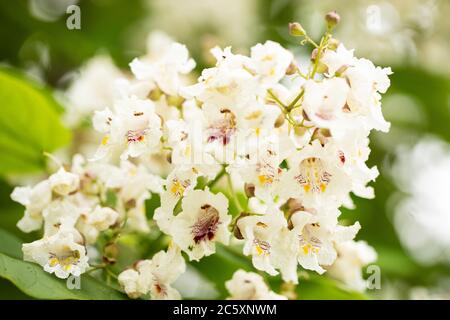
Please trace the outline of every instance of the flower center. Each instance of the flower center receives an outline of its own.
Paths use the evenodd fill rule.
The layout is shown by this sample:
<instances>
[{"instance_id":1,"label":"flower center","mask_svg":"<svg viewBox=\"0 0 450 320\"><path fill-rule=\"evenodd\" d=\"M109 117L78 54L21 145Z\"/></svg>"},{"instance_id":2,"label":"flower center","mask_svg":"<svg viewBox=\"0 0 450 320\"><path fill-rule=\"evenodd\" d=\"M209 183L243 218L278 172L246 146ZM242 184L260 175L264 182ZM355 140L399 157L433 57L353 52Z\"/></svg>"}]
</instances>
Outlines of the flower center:
<instances>
[{"instance_id":1,"label":"flower center","mask_svg":"<svg viewBox=\"0 0 450 320\"><path fill-rule=\"evenodd\" d=\"M223 118L219 120L215 121L213 125L209 127L209 132L207 142L209 143L218 140L224 145L226 145L230 142L231 136L235 133L236 129L236 118L234 114L230 110L226 109L222 109L220 112L223 114Z\"/></svg>"},{"instance_id":2,"label":"flower center","mask_svg":"<svg viewBox=\"0 0 450 320\"><path fill-rule=\"evenodd\" d=\"M147 132L147 130L143 129L145 130L129 130L126 135L127 141L129 143L142 142L145 140L145 136Z\"/></svg>"},{"instance_id":3,"label":"flower center","mask_svg":"<svg viewBox=\"0 0 450 320\"><path fill-rule=\"evenodd\" d=\"M220 225L219 218L219 212L215 208L208 204L203 204L205 205L201 206L199 217L196 223L192 227L192 231L193 239L196 244L204 240L212 240L214 237L217 230L219 223Z\"/></svg>"},{"instance_id":4,"label":"flower center","mask_svg":"<svg viewBox=\"0 0 450 320\"><path fill-rule=\"evenodd\" d=\"M170 188L170 192L175 195L175 196L180 197L184 194L185 189L190 185L190 181L188 180L181 180L181 181L176 178L172 180L172 184Z\"/></svg>"},{"instance_id":5,"label":"flower center","mask_svg":"<svg viewBox=\"0 0 450 320\"><path fill-rule=\"evenodd\" d=\"M295 180L301 185L306 193L312 192L315 193L322 193L326 191L327 187L331 180L332 175L328 172L327 172L323 161L318 158L312 157L302 161L300 164L300 171L299 175L295 176Z\"/></svg>"},{"instance_id":6,"label":"flower center","mask_svg":"<svg viewBox=\"0 0 450 320\"><path fill-rule=\"evenodd\" d=\"M59 265L65 270L68 271L73 266L71 265L76 265L79 261L80 255L79 251L76 250L67 255L61 256L57 256L56 254L50 253L50 257L48 261L48 264L52 267Z\"/></svg>"},{"instance_id":7,"label":"flower center","mask_svg":"<svg viewBox=\"0 0 450 320\"><path fill-rule=\"evenodd\" d=\"M270 249L271 247L269 242L255 238L253 241L253 242L255 246L256 252L258 256L265 255L270 255Z\"/></svg>"},{"instance_id":8,"label":"flower center","mask_svg":"<svg viewBox=\"0 0 450 320\"><path fill-rule=\"evenodd\" d=\"M311 235L307 228L305 227L302 234L299 237L300 246L304 254L306 255L310 253L317 254L320 250L322 246L322 242L316 237ZM316 224L312 224L312 226L319 226Z\"/></svg>"}]
</instances>

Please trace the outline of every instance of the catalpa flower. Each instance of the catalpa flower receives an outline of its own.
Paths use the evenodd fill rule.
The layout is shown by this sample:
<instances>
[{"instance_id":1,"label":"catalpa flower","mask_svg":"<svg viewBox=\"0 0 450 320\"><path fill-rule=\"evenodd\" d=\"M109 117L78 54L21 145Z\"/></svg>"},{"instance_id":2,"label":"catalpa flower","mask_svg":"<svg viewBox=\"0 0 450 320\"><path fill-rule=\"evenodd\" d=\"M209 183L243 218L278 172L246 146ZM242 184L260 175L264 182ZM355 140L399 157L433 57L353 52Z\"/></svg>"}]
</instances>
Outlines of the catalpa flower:
<instances>
[{"instance_id":1,"label":"catalpa flower","mask_svg":"<svg viewBox=\"0 0 450 320\"><path fill-rule=\"evenodd\" d=\"M243 270L237 270L233 275L231 279L226 282L225 285L230 295L227 299L232 300L284 300L288 299L285 296L277 294L269 289L268 285L265 283L263 278L259 275L253 272L247 272Z\"/></svg>"},{"instance_id":2,"label":"catalpa flower","mask_svg":"<svg viewBox=\"0 0 450 320\"><path fill-rule=\"evenodd\" d=\"M164 92L169 95L177 95L182 83L181 75L189 73L195 66L195 61L189 58L189 54L185 45L172 41L168 38L164 38L159 34L150 34L148 40L148 55L141 58L135 58L130 64L130 68L137 79L142 80L152 81Z\"/></svg>"},{"instance_id":3,"label":"catalpa flower","mask_svg":"<svg viewBox=\"0 0 450 320\"><path fill-rule=\"evenodd\" d=\"M298 246L297 258L300 265L306 269L315 271L321 274L325 272L324 266L331 266L337 257L335 244L340 242L352 240L360 228L359 222L353 225L348 227L337 225L337 214L332 212L324 214L325 213L314 214L304 211L297 211L291 217L293 228L291 232L297 236Z\"/></svg>"},{"instance_id":4,"label":"catalpa flower","mask_svg":"<svg viewBox=\"0 0 450 320\"><path fill-rule=\"evenodd\" d=\"M275 268L281 264L274 258L281 255L275 255L274 252L283 248L275 246L275 244L282 230L287 227L287 223L281 212L275 210L271 210L264 214L247 216L238 219L237 226L245 242L243 250L244 255L250 255L252 258L252 262L254 267L259 270L264 271L271 275L276 275L279 273Z\"/></svg>"},{"instance_id":5,"label":"catalpa flower","mask_svg":"<svg viewBox=\"0 0 450 320\"><path fill-rule=\"evenodd\" d=\"M130 298L138 298L149 293L152 299L165 300L181 299L179 292L170 285L185 271L186 267L185 262L178 247L171 245L167 251L161 251L155 254L151 260L146 260L138 261L133 267L122 272L119 276L119 283Z\"/></svg>"},{"instance_id":6,"label":"catalpa flower","mask_svg":"<svg viewBox=\"0 0 450 320\"><path fill-rule=\"evenodd\" d=\"M42 212L51 201L52 197L51 187L48 180L44 180L33 187L16 187L11 195L11 199L25 206L25 211L24 216L17 224L18 228L24 232L31 232L40 229L43 221Z\"/></svg>"},{"instance_id":7,"label":"catalpa flower","mask_svg":"<svg viewBox=\"0 0 450 320\"><path fill-rule=\"evenodd\" d=\"M228 213L228 200L222 193L213 194L207 189L204 190L193 190L187 193L182 200L182 211L175 216L170 227L169 233L172 237L175 244L179 246L182 250L186 252L191 260L199 260L204 256L212 255L215 251L215 243L218 242L228 245L230 234L228 230L228 225L231 221L231 217Z\"/></svg>"},{"instance_id":8,"label":"catalpa flower","mask_svg":"<svg viewBox=\"0 0 450 320\"><path fill-rule=\"evenodd\" d=\"M155 112L153 103L149 100L143 100L136 97L128 97L115 102L114 107L114 112L108 109L96 113L94 117L94 127L97 131L105 133L94 159L98 160L112 155L116 152L121 153L121 159L125 160L129 157L137 157L148 151L155 150L159 145L162 134L161 129L161 119Z\"/></svg>"},{"instance_id":9,"label":"catalpa flower","mask_svg":"<svg viewBox=\"0 0 450 320\"><path fill-rule=\"evenodd\" d=\"M60 278L82 274L88 267L85 244L98 250L99 271L108 277L118 269L109 266L137 254L139 260L118 275L117 282L130 298L181 299L173 284L186 267L182 251L194 262L216 253L216 244L235 247L251 260L254 268L271 276L281 275L284 293L294 294L294 285L299 283L299 270L304 269L322 274L326 271L350 287L362 289L361 267L372 260L374 253L367 246L353 240L360 227L359 223L344 227L339 220L341 206L352 207L351 194L367 198L375 197L370 183L379 175L377 168L367 166L370 150L368 137L373 129L386 131L390 128L381 111L381 96L389 86L390 68L379 68L368 60L355 57L352 51L337 43L330 33L340 17L334 12L327 15L328 31L316 44L296 22L290 26L291 34L314 46L309 67L295 60L293 53L272 40L251 47L249 55L233 53L231 47L213 48L214 66L203 70L195 83L188 82L195 64L186 47L161 34L152 34L147 40L147 54L130 62L131 74L105 66L104 72L89 73L70 93L86 93L86 97L77 97L81 106L92 102L94 128L102 137L95 155L87 162L82 154L74 156L71 165L60 166L58 171L33 187L17 187L10 197L25 206L25 213L17 227L27 232L43 229L43 239L24 245L25 259L37 263ZM226 284L231 299L281 299L286 298L273 292L260 275L238 270ZM168 240L171 244L148 260L145 251L148 240L152 248L161 247ZM112 76L100 85L91 82L106 75ZM129 246L131 255L124 255L124 246ZM132 247L143 239L144 246ZM88 84L100 90L94 93ZM80 118L84 111L80 106Z\"/></svg>"},{"instance_id":10,"label":"catalpa flower","mask_svg":"<svg viewBox=\"0 0 450 320\"><path fill-rule=\"evenodd\" d=\"M367 265L376 261L377 257L375 250L364 241L346 241L336 244L336 248L338 255L338 257L331 267L327 268L327 274L332 277L341 281L348 287L354 290L360 291L364 291L367 286L363 276L362 268Z\"/></svg>"},{"instance_id":11,"label":"catalpa flower","mask_svg":"<svg viewBox=\"0 0 450 320\"><path fill-rule=\"evenodd\" d=\"M351 175L346 174L343 168L345 161L345 155L331 143L323 145L317 140L314 140L311 145L308 145L294 155L289 163L290 168L280 179L279 187L280 185L279 195L286 199L291 198L299 199L306 207L313 207L321 203L339 204L342 200L351 190Z\"/></svg>"},{"instance_id":12,"label":"catalpa flower","mask_svg":"<svg viewBox=\"0 0 450 320\"><path fill-rule=\"evenodd\" d=\"M70 232L59 232L53 235L31 243L23 245L24 260L34 262L40 264L46 272L53 273L59 278L65 279L70 275L78 276L86 271L89 266L85 247L74 240L73 234Z\"/></svg>"}]
</instances>

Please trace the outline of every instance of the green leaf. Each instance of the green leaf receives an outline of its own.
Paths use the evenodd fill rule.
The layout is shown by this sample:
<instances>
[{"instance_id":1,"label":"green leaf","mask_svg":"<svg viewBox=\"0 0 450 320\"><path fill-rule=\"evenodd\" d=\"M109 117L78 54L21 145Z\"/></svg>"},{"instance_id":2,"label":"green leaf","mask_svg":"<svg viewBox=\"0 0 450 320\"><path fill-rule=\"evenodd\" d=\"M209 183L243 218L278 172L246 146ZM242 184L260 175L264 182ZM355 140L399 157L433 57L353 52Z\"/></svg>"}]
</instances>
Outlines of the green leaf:
<instances>
[{"instance_id":1,"label":"green leaf","mask_svg":"<svg viewBox=\"0 0 450 320\"><path fill-rule=\"evenodd\" d=\"M24 77L7 68L0 68L0 147L2 154L0 161L0 175L34 172L44 168L45 162L43 152L51 152L69 143L71 136L70 132L61 124L58 113L61 108L47 91Z\"/></svg>"},{"instance_id":2,"label":"green leaf","mask_svg":"<svg viewBox=\"0 0 450 320\"><path fill-rule=\"evenodd\" d=\"M69 289L66 284L65 280L59 279L43 270L40 266L36 264L15 259L0 252L0 276L10 281L19 289L26 294L32 297L42 299L65 299L88 300L118 300L125 299L124 295L88 275L81 275L81 289Z\"/></svg>"},{"instance_id":3,"label":"green leaf","mask_svg":"<svg viewBox=\"0 0 450 320\"><path fill-rule=\"evenodd\" d=\"M242 255L241 253L235 252L233 248L223 246L218 244L216 247L216 253L210 256L202 258L199 262L189 262L196 269L207 279L214 283L216 288L220 294L220 299L225 298L228 294L228 293L225 287L225 282L231 279L235 271L242 269L248 271L255 271L251 264L250 260Z\"/></svg>"},{"instance_id":4,"label":"green leaf","mask_svg":"<svg viewBox=\"0 0 450 320\"><path fill-rule=\"evenodd\" d=\"M308 273L308 277L305 279L299 279L299 283L296 289L297 297L300 300L367 300L368 298L365 294L355 291L348 290L340 285L340 283L330 278L325 275L317 275Z\"/></svg>"},{"instance_id":5,"label":"green leaf","mask_svg":"<svg viewBox=\"0 0 450 320\"><path fill-rule=\"evenodd\" d=\"M97 300L124 299L125 296L94 278L88 275L81 275L81 290L71 289L67 288L66 281L59 279L43 270L39 265L28 262L22 261L21 241L15 236L4 230L0 229L0 276L10 281L20 290L27 295L31 297L43 299L89 299Z\"/></svg>"},{"instance_id":6,"label":"green leaf","mask_svg":"<svg viewBox=\"0 0 450 320\"><path fill-rule=\"evenodd\" d=\"M0 252L8 255L14 258L22 259L22 251L21 249L22 245L20 240L15 236L6 230L0 229Z\"/></svg>"}]
</instances>

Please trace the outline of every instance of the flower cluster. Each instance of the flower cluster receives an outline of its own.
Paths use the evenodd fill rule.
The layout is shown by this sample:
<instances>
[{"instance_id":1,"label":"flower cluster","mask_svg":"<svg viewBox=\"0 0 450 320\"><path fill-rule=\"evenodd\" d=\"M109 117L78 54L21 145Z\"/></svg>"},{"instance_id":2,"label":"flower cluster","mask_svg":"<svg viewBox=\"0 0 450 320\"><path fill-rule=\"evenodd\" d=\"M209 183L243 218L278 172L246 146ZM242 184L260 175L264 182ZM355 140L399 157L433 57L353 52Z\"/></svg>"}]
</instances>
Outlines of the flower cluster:
<instances>
[{"instance_id":1,"label":"flower cluster","mask_svg":"<svg viewBox=\"0 0 450 320\"><path fill-rule=\"evenodd\" d=\"M88 267L83 244L94 243L99 233L108 228L123 228L124 223L133 230L149 232L144 206L152 192L160 195L160 204L152 217L161 231L172 239L170 248L136 264L119 275L118 280L128 295L134 298L149 294L153 298L179 298L179 293L170 286L185 269L183 254L192 262L215 253L217 245L241 244L243 255L249 256L255 268L273 276L281 274L283 281L296 284L298 266L321 274L328 270L336 277L355 287L361 288L361 272L348 277L344 270L348 264L357 269L372 261L373 257L352 265L352 261L365 254L353 240L360 227L359 222L348 226L339 224L340 206L353 207L350 194L370 198L374 196L373 189L366 185L377 177L378 171L365 165L370 152L368 134L374 129L386 132L389 127L381 112L381 95L389 86L390 68L378 68L368 60L359 58L332 37L331 30L340 18L334 13L327 15L327 31L317 45L297 22L290 25L291 34L314 46L310 66L298 66L293 53L271 40L252 47L249 55L234 54L230 47L211 51L216 60L215 66L203 70L196 84L189 83L189 74L195 66L185 46L162 37L150 38L147 54L130 62L133 77L117 79L115 99L110 107L94 112L93 127L103 135L97 151L87 164L77 157L70 171L62 169L33 188L17 188L12 197L26 206L25 216L18 225L25 231L37 230L44 221L44 239L24 246L25 258L39 263L58 276L83 273ZM259 275L238 271L226 285L232 298L281 298L267 287ZM107 203L106 198L112 192L115 196L114 204ZM60 246L70 248L70 252L60 252ZM337 259L346 259L333 269Z\"/></svg>"},{"instance_id":2,"label":"flower cluster","mask_svg":"<svg viewBox=\"0 0 450 320\"><path fill-rule=\"evenodd\" d=\"M24 217L18 222L18 226L24 233L43 229L43 238L23 246L24 260L35 262L43 266L45 270L61 278L66 278L71 274L78 276L88 269L86 246L96 242L100 232L120 227L126 218L128 230L149 231L144 208L145 200L151 196L151 192L158 192L162 190L162 179L127 161L123 161L119 167L101 163L88 162L80 155L74 155L71 169L62 167L47 179L31 187L17 187L11 195L12 199L24 205L26 209Z\"/></svg>"}]
</instances>

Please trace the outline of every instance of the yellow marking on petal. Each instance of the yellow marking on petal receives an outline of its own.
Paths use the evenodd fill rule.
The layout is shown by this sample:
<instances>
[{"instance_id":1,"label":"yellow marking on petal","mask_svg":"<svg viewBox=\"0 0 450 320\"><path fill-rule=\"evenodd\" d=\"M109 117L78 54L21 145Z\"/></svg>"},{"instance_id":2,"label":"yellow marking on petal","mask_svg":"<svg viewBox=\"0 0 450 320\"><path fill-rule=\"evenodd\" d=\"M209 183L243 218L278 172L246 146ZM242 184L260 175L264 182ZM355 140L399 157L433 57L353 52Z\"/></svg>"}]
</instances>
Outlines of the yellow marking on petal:
<instances>
[{"instance_id":1,"label":"yellow marking on petal","mask_svg":"<svg viewBox=\"0 0 450 320\"><path fill-rule=\"evenodd\" d=\"M63 267L65 271L69 271L72 267L73 266L69 264L67 265L66 265Z\"/></svg>"},{"instance_id":2,"label":"yellow marking on petal","mask_svg":"<svg viewBox=\"0 0 450 320\"><path fill-rule=\"evenodd\" d=\"M258 256L259 256L263 255L265 251L258 245L256 245L256 251Z\"/></svg>"},{"instance_id":3,"label":"yellow marking on petal","mask_svg":"<svg viewBox=\"0 0 450 320\"><path fill-rule=\"evenodd\" d=\"M185 153L185 156L190 156L191 154L191 147L189 146L187 146L184 153Z\"/></svg>"},{"instance_id":4,"label":"yellow marking on petal","mask_svg":"<svg viewBox=\"0 0 450 320\"><path fill-rule=\"evenodd\" d=\"M256 110L258 111L255 111L249 114L244 118L247 120L253 120L257 119L262 115L262 111L260 110Z\"/></svg>"},{"instance_id":5,"label":"yellow marking on petal","mask_svg":"<svg viewBox=\"0 0 450 320\"><path fill-rule=\"evenodd\" d=\"M310 251L311 247L308 243L307 245L305 245L302 247L303 251L304 254L308 254Z\"/></svg>"},{"instance_id":6,"label":"yellow marking on petal","mask_svg":"<svg viewBox=\"0 0 450 320\"><path fill-rule=\"evenodd\" d=\"M256 136L258 136L259 138L261 131L262 130L258 127L259 128L256 128L255 132Z\"/></svg>"},{"instance_id":7,"label":"yellow marking on petal","mask_svg":"<svg viewBox=\"0 0 450 320\"><path fill-rule=\"evenodd\" d=\"M53 259L52 257L49 261L49 264L51 267L55 267L58 263L59 265L59 261L55 256Z\"/></svg>"},{"instance_id":8,"label":"yellow marking on petal","mask_svg":"<svg viewBox=\"0 0 450 320\"><path fill-rule=\"evenodd\" d=\"M265 175L260 175L258 176L258 180L262 185L271 184L273 182L273 178L269 176Z\"/></svg>"},{"instance_id":9,"label":"yellow marking on petal","mask_svg":"<svg viewBox=\"0 0 450 320\"><path fill-rule=\"evenodd\" d=\"M102 146L103 145L106 145L107 144L109 140L109 136L107 135L103 137L101 141Z\"/></svg>"},{"instance_id":10,"label":"yellow marking on petal","mask_svg":"<svg viewBox=\"0 0 450 320\"><path fill-rule=\"evenodd\" d=\"M170 192L174 194L180 194L180 195L184 193L185 188L183 186L180 181L174 181L170 189Z\"/></svg>"},{"instance_id":11,"label":"yellow marking on petal","mask_svg":"<svg viewBox=\"0 0 450 320\"><path fill-rule=\"evenodd\" d=\"M305 184L303 187L304 190L307 194L311 189L311 188L310 184Z\"/></svg>"},{"instance_id":12,"label":"yellow marking on petal","mask_svg":"<svg viewBox=\"0 0 450 320\"><path fill-rule=\"evenodd\" d=\"M223 94L227 94L230 93L230 87L228 86L223 86L221 87L216 87L216 89L219 93Z\"/></svg>"},{"instance_id":13,"label":"yellow marking on petal","mask_svg":"<svg viewBox=\"0 0 450 320\"><path fill-rule=\"evenodd\" d=\"M320 185L320 189L322 193L326 191L327 185L325 183L321 183Z\"/></svg>"}]
</instances>

